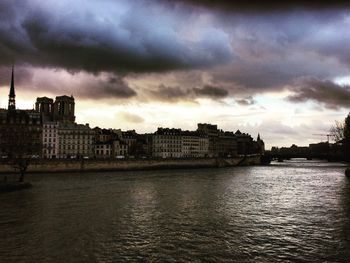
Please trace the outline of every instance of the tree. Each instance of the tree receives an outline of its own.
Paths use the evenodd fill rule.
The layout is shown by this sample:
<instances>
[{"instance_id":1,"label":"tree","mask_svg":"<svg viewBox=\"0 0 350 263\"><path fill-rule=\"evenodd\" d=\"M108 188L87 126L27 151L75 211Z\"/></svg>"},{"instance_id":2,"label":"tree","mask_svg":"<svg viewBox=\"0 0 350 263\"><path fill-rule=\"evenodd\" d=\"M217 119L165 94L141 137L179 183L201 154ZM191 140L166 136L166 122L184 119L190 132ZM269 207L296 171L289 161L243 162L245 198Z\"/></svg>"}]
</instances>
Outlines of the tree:
<instances>
[{"instance_id":1,"label":"tree","mask_svg":"<svg viewBox=\"0 0 350 263\"><path fill-rule=\"evenodd\" d=\"M335 124L331 127L330 132L331 136L336 142L340 141L344 139L344 123L343 123L339 121L335 121Z\"/></svg>"},{"instance_id":2,"label":"tree","mask_svg":"<svg viewBox=\"0 0 350 263\"><path fill-rule=\"evenodd\" d=\"M345 118L344 122L335 121L335 122L334 126L331 127L330 132L331 135L336 142L342 141L350 143L350 112L346 118Z\"/></svg>"},{"instance_id":3,"label":"tree","mask_svg":"<svg viewBox=\"0 0 350 263\"><path fill-rule=\"evenodd\" d=\"M0 153L1 157L5 157L4 160L20 173L19 182L23 182L24 177L31 157L40 155L42 147L42 128L41 115L30 110L29 111L23 110L12 110L10 111L2 111L0 115Z\"/></svg>"},{"instance_id":4,"label":"tree","mask_svg":"<svg viewBox=\"0 0 350 263\"><path fill-rule=\"evenodd\" d=\"M344 124L343 135L346 143L350 143L350 112L347 117L345 119Z\"/></svg>"},{"instance_id":5,"label":"tree","mask_svg":"<svg viewBox=\"0 0 350 263\"><path fill-rule=\"evenodd\" d=\"M344 122L335 122L335 124L331 129L330 131L332 135L336 142L339 142L341 146L342 159L348 161L350 161L350 112L345 119Z\"/></svg>"}]
</instances>

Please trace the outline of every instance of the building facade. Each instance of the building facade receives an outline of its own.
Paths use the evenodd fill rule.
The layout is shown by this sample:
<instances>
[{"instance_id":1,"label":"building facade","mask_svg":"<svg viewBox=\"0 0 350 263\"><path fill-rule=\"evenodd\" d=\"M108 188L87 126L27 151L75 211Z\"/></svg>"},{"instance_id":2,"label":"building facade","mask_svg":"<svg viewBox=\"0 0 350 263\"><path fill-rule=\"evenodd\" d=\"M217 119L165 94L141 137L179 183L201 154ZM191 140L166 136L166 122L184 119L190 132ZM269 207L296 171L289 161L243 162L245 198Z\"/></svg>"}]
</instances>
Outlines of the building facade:
<instances>
[{"instance_id":1,"label":"building facade","mask_svg":"<svg viewBox=\"0 0 350 263\"><path fill-rule=\"evenodd\" d=\"M94 143L94 139L95 135L94 131L90 128L88 124L84 125L80 124L75 124L59 123L58 130L58 137L59 141L58 146L58 158L74 158L89 157L89 158L94 156L94 148L93 150Z\"/></svg>"},{"instance_id":2,"label":"building facade","mask_svg":"<svg viewBox=\"0 0 350 263\"><path fill-rule=\"evenodd\" d=\"M152 156L156 158L181 158L182 156L182 142L181 129L158 128L158 130L153 134L152 139Z\"/></svg>"},{"instance_id":3,"label":"building facade","mask_svg":"<svg viewBox=\"0 0 350 263\"><path fill-rule=\"evenodd\" d=\"M211 157L216 157L219 155L218 150L218 145L219 131L216 125L204 123L201 123L197 124L197 131L207 136L209 140L208 156Z\"/></svg>"},{"instance_id":4,"label":"building facade","mask_svg":"<svg viewBox=\"0 0 350 263\"><path fill-rule=\"evenodd\" d=\"M217 145L217 155L220 157L232 157L237 155L238 154L237 147L237 139L234 133L232 132L224 131L220 131L218 136Z\"/></svg>"},{"instance_id":5,"label":"building facade","mask_svg":"<svg viewBox=\"0 0 350 263\"><path fill-rule=\"evenodd\" d=\"M207 157L209 153L209 138L204 134L197 131L182 131L181 136L182 142L181 153L183 158L194 158Z\"/></svg>"},{"instance_id":6,"label":"building facade","mask_svg":"<svg viewBox=\"0 0 350 263\"><path fill-rule=\"evenodd\" d=\"M58 129L59 123L57 122L45 122L43 123L42 142L42 157L51 159L53 158L57 158L59 153L59 142Z\"/></svg>"},{"instance_id":7,"label":"building facade","mask_svg":"<svg viewBox=\"0 0 350 263\"><path fill-rule=\"evenodd\" d=\"M71 123L71 124L75 123L75 101L73 96L68 96L65 95L61 96L57 96L54 101L53 99L46 97L41 97L37 98L35 105L35 110L40 113L44 116L42 117L44 121L53 121L63 123Z\"/></svg>"},{"instance_id":8,"label":"building facade","mask_svg":"<svg viewBox=\"0 0 350 263\"><path fill-rule=\"evenodd\" d=\"M24 110L16 109L14 77L14 70L12 66L12 71L9 96L8 105L8 109L0 109L0 155L4 158L27 158L38 157L41 155L42 143L42 119L40 114L34 110Z\"/></svg>"}]
</instances>

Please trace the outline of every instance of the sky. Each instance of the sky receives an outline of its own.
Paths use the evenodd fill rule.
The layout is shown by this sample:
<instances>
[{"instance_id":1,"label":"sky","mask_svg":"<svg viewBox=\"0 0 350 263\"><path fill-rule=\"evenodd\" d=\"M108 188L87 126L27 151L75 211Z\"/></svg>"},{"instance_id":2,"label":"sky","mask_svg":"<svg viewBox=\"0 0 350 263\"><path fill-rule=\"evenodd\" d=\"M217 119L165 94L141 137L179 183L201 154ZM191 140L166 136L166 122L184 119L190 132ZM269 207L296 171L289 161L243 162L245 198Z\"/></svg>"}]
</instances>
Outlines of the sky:
<instances>
[{"instance_id":1,"label":"sky","mask_svg":"<svg viewBox=\"0 0 350 263\"><path fill-rule=\"evenodd\" d=\"M259 132L268 149L273 146L307 145L314 142L325 141L327 137L313 134L327 134L335 121L342 121L350 111L350 4L345 1L327 1L328 3L313 1L262 1L154 0L1 0L0 5L0 105L4 109L7 105L12 63L15 64L16 103L18 108L32 108L36 97L47 96L73 95L76 100L76 119L78 123L88 123L93 127L134 129L138 132L153 132L159 127L169 127L195 130L198 123L213 123L223 130L248 132L255 138Z\"/></svg>"}]
</instances>

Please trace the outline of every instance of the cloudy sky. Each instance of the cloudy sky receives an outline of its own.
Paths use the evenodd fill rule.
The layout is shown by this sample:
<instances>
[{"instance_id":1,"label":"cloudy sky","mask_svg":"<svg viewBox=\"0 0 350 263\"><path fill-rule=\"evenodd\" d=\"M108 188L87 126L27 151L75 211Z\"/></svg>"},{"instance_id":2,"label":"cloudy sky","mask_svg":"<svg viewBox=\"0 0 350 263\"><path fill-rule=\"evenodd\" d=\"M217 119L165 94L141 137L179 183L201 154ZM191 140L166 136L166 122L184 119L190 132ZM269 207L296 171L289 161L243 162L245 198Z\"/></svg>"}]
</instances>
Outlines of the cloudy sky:
<instances>
[{"instance_id":1,"label":"cloudy sky","mask_svg":"<svg viewBox=\"0 0 350 263\"><path fill-rule=\"evenodd\" d=\"M94 126L128 129L135 129L139 132L153 132L160 126L195 130L198 122L213 123L226 130L249 132L255 137L259 131L268 147L296 144L303 145L327 139L312 134L327 133L334 121L344 119L350 109L350 5L343 1L330 1L324 4L313 1L264 1L263 5L258 1L160 0L1 0L0 5L0 100L0 107L7 107L11 63L15 62L16 99L19 108L31 108L38 96L73 95L76 99L76 114L78 123L89 123Z\"/></svg>"}]
</instances>

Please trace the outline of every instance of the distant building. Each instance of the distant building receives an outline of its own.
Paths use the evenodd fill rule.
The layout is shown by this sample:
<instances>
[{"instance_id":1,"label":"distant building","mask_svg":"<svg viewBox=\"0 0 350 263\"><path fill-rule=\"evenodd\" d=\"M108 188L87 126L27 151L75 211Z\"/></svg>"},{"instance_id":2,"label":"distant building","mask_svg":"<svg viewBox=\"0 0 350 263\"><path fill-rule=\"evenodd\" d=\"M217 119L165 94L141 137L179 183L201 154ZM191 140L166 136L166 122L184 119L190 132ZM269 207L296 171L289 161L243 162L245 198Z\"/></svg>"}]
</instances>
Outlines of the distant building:
<instances>
[{"instance_id":1,"label":"distant building","mask_svg":"<svg viewBox=\"0 0 350 263\"><path fill-rule=\"evenodd\" d=\"M253 139L249 134L243 133L239 130L238 129L235 133L236 138L237 142L237 151L238 155L245 155L255 153L254 148L255 148L254 146Z\"/></svg>"},{"instance_id":2,"label":"distant building","mask_svg":"<svg viewBox=\"0 0 350 263\"><path fill-rule=\"evenodd\" d=\"M182 156L182 144L181 129L158 128L158 129L154 134L152 137L152 156L158 158L181 158Z\"/></svg>"},{"instance_id":3,"label":"distant building","mask_svg":"<svg viewBox=\"0 0 350 263\"><path fill-rule=\"evenodd\" d=\"M58 148L58 158L63 158L94 157L94 149L93 149L95 133L89 126L88 124L84 125L81 124L59 123L58 130L59 145Z\"/></svg>"},{"instance_id":4,"label":"distant building","mask_svg":"<svg viewBox=\"0 0 350 263\"><path fill-rule=\"evenodd\" d=\"M182 131L181 134L182 143L181 148L181 157L185 158L188 157L197 158L202 157L206 157L208 156L209 148L209 137L204 134L197 131Z\"/></svg>"},{"instance_id":5,"label":"distant building","mask_svg":"<svg viewBox=\"0 0 350 263\"><path fill-rule=\"evenodd\" d=\"M135 156L137 152L137 148L136 150L137 144L137 139L138 135L135 130L130 130L128 131L122 132L121 135L120 139L128 145L128 155L133 156Z\"/></svg>"},{"instance_id":6,"label":"distant building","mask_svg":"<svg viewBox=\"0 0 350 263\"><path fill-rule=\"evenodd\" d=\"M119 139L113 141L113 158L124 158L128 156L129 155L129 151L128 144L123 141Z\"/></svg>"},{"instance_id":7,"label":"distant building","mask_svg":"<svg viewBox=\"0 0 350 263\"><path fill-rule=\"evenodd\" d=\"M122 132L121 130L109 129L102 129L97 127L93 129L95 135L94 150L94 157L99 158L125 158L129 156L129 144L133 145L133 132ZM122 138L124 133L125 137L125 140Z\"/></svg>"},{"instance_id":8,"label":"distant building","mask_svg":"<svg viewBox=\"0 0 350 263\"><path fill-rule=\"evenodd\" d=\"M43 121L49 122L51 121L52 123L53 119L53 103L54 103L53 99L46 97L40 97L42 98L37 98L35 105L35 110L40 113L42 114Z\"/></svg>"},{"instance_id":9,"label":"distant building","mask_svg":"<svg viewBox=\"0 0 350 263\"><path fill-rule=\"evenodd\" d=\"M257 153L263 154L265 151L265 145L264 141L260 138L260 134L258 134L257 141L256 140L257 146Z\"/></svg>"},{"instance_id":10,"label":"distant building","mask_svg":"<svg viewBox=\"0 0 350 263\"><path fill-rule=\"evenodd\" d=\"M137 134L137 137L135 151L135 157L140 158L140 157L143 158L151 157L152 155L151 149L152 147L152 136L149 134Z\"/></svg>"},{"instance_id":11,"label":"distant building","mask_svg":"<svg viewBox=\"0 0 350 263\"><path fill-rule=\"evenodd\" d=\"M111 158L113 155L113 142L111 139L110 141L100 142L101 141L95 142L94 147L94 157L99 158Z\"/></svg>"},{"instance_id":12,"label":"distant building","mask_svg":"<svg viewBox=\"0 0 350 263\"><path fill-rule=\"evenodd\" d=\"M149 137L149 144L151 145L150 149L153 157L160 158L193 158L208 157L209 141L208 137L204 134L197 131L183 131L179 129L159 128L156 132Z\"/></svg>"},{"instance_id":13,"label":"distant building","mask_svg":"<svg viewBox=\"0 0 350 263\"><path fill-rule=\"evenodd\" d=\"M238 152L237 147L237 138L233 132L224 131L220 131L218 135L217 144L217 155L220 157L229 157L236 156Z\"/></svg>"},{"instance_id":14,"label":"distant building","mask_svg":"<svg viewBox=\"0 0 350 263\"><path fill-rule=\"evenodd\" d=\"M57 122L45 122L43 123L42 148L42 157L51 159L52 158L57 158L59 153L59 140L58 131L59 123Z\"/></svg>"},{"instance_id":15,"label":"distant building","mask_svg":"<svg viewBox=\"0 0 350 263\"><path fill-rule=\"evenodd\" d=\"M197 124L197 131L207 136L209 140L208 156L211 157L216 157L219 155L218 151L218 147L219 131L216 125L204 123L201 123Z\"/></svg>"},{"instance_id":16,"label":"distant building","mask_svg":"<svg viewBox=\"0 0 350 263\"><path fill-rule=\"evenodd\" d=\"M55 100L47 97L41 97L37 98L35 106L35 110L42 114L43 121L53 121L63 123L71 123L71 124L75 122L75 102L73 96L68 96L65 95L61 96L57 96Z\"/></svg>"},{"instance_id":17,"label":"distant building","mask_svg":"<svg viewBox=\"0 0 350 263\"><path fill-rule=\"evenodd\" d=\"M34 110L22 110L16 109L14 77L14 70L12 66L12 72L9 96L8 105L8 109L0 109L0 154L4 157L11 157L15 158L20 157L38 157L41 155L42 147L42 119L40 114Z\"/></svg>"},{"instance_id":18,"label":"distant building","mask_svg":"<svg viewBox=\"0 0 350 263\"><path fill-rule=\"evenodd\" d=\"M118 139L119 138L118 134L111 129L102 129L98 127L94 127L93 130L95 134L95 142L106 142Z\"/></svg>"}]
</instances>

